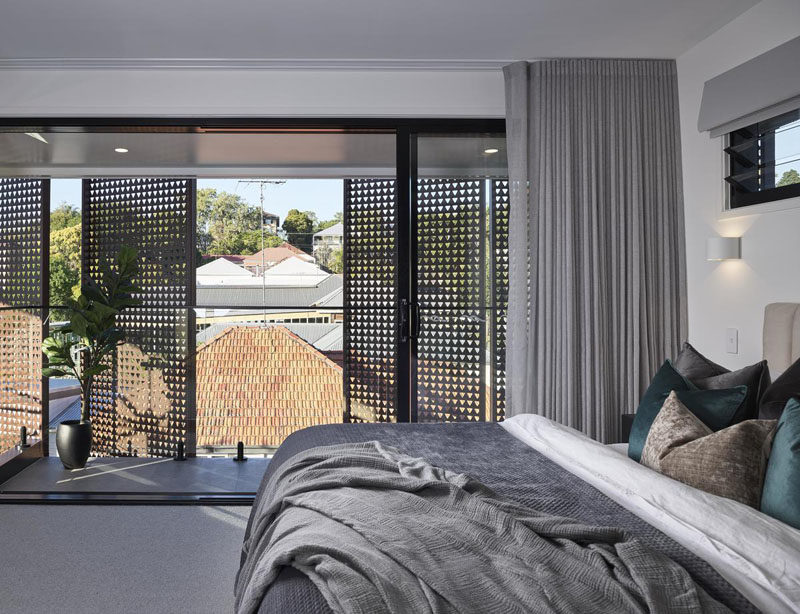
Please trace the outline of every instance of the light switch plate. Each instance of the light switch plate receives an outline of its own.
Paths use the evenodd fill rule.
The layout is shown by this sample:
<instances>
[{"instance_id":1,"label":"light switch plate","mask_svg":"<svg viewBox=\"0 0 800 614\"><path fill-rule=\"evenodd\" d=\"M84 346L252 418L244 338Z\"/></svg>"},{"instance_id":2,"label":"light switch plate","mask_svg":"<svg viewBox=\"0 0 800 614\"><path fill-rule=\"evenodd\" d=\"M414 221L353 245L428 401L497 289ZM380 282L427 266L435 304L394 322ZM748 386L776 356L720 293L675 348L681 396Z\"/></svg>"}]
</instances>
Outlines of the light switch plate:
<instances>
[{"instance_id":1,"label":"light switch plate","mask_svg":"<svg viewBox=\"0 0 800 614\"><path fill-rule=\"evenodd\" d=\"M726 328L726 352L732 354L738 354L738 329L734 328Z\"/></svg>"}]
</instances>

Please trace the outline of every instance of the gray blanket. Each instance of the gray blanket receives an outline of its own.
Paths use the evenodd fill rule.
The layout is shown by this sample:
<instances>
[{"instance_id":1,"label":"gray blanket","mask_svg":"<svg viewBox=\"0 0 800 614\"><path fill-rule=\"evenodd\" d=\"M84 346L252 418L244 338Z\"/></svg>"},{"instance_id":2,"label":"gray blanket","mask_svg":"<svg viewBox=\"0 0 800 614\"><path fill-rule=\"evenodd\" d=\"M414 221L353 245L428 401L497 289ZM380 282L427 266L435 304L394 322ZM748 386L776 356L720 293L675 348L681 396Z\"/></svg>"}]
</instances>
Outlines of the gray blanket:
<instances>
[{"instance_id":1,"label":"gray blanket","mask_svg":"<svg viewBox=\"0 0 800 614\"><path fill-rule=\"evenodd\" d=\"M569 519L541 513L497 497L491 490L465 475L437 468L375 442L320 447L301 452L283 464L268 480L245 545L245 560L236 582L236 612L256 612L264 594L283 566L294 566L311 579L335 612L598 612L635 612L728 611L709 597L678 564L615 529L587 526Z\"/></svg>"}]
</instances>

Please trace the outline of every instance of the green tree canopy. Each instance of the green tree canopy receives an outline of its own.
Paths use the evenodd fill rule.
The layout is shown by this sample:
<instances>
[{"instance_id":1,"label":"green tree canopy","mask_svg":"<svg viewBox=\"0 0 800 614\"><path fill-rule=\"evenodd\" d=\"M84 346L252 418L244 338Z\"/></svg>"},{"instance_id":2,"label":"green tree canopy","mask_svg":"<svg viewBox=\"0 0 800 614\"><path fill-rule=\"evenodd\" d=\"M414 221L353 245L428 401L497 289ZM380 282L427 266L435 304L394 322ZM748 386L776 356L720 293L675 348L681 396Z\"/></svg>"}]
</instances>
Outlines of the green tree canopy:
<instances>
[{"instance_id":1,"label":"green tree canopy","mask_svg":"<svg viewBox=\"0 0 800 614\"><path fill-rule=\"evenodd\" d=\"M81 224L81 212L75 207L63 201L59 206L50 212L50 233Z\"/></svg>"},{"instance_id":2,"label":"green tree canopy","mask_svg":"<svg viewBox=\"0 0 800 614\"><path fill-rule=\"evenodd\" d=\"M292 209L288 211L282 227L287 234L287 238L288 242L310 254L312 251L312 240L314 224L314 220L308 212L302 212L297 209Z\"/></svg>"},{"instance_id":3,"label":"green tree canopy","mask_svg":"<svg viewBox=\"0 0 800 614\"><path fill-rule=\"evenodd\" d=\"M66 227L55 231L51 231L50 238L50 253L51 259L59 257L63 259L67 264L76 270L80 270L81 262L81 224Z\"/></svg>"},{"instance_id":4,"label":"green tree canopy","mask_svg":"<svg viewBox=\"0 0 800 614\"><path fill-rule=\"evenodd\" d=\"M793 169L789 169L783 173L780 179L776 184L776 187L781 187L789 185L796 184L800 183L800 174L797 170Z\"/></svg>"},{"instance_id":5,"label":"green tree canopy","mask_svg":"<svg viewBox=\"0 0 800 614\"><path fill-rule=\"evenodd\" d=\"M209 188L204 188L197 191L197 216L198 246L203 253L230 254L250 254L261 249L261 210L249 204L238 195Z\"/></svg>"}]
</instances>

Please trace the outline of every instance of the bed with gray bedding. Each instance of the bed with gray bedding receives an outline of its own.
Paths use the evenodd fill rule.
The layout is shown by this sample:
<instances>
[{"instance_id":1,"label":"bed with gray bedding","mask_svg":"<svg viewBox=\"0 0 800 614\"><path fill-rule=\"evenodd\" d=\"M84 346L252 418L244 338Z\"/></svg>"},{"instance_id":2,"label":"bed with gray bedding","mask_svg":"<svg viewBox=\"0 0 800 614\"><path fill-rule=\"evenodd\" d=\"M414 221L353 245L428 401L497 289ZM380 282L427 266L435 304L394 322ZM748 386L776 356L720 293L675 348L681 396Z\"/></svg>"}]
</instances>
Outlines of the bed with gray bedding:
<instances>
[{"instance_id":1,"label":"bed with gray bedding","mask_svg":"<svg viewBox=\"0 0 800 614\"><path fill-rule=\"evenodd\" d=\"M452 486L443 478L444 498L452 497L453 492L474 489L481 505L496 506L555 544L579 542L578 558L600 552L618 577L600 592L614 603L618 583L631 589L628 577L648 573L648 564L674 562L674 575L686 577L656 588L644 599L633 587L635 597L627 611L657 609L665 603L676 606L689 590L680 581L699 587L699 600L686 602L688 610L720 611L715 602L737 612L758 611L705 562L552 461L493 424L322 425L292 434L276 453L265 476L247 528L237 588L240 611L256 611L260 614L283 612L326 613L333 611L325 598L334 599L325 585L322 592L306 574L286 565L295 545L289 539L275 540L276 531L303 540L302 531L289 531L273 522L277 502L294 495L307 496L297 483L288 489L286 482L307 477L293 467L300 462L320 462L320 454L333 456L324 458L329 485L338 478L335 471L352 471L352 455L368 455L369 470L392 468L382 460L396 453L426 460L422 471L431 470L427 465L447 469L449 475L466 474L478 482L459 482ZM325 502L328 495L309 498L320 514L308 526L329 522L325 512L345 513L349 504L353 522L366 522L359 530L369 539L380 541L389 526L378 518L379 507L360 518L357 501L368 492L379 492L394 509L405 504L389 486L395 476L369 473L371 491L351 492L352 497ZM545 586L543 594L530 590L530 611L566 611L576 611L569 600L584 588L557 579L550 589L541 575L525 579L530 585ZM402 544L388 561L365 549L370 569L379 569L375 582L417 564L416 557L404 561ZM557 548L545 556L553 578L597 573L598 569L583 569ZM419 556L421 568L409 570L441 588L436 594L447 594L447 574ZM416 519L415 537L432 540L438 531L452 530L444 517L425 522L424 516ZM475 585L501 587L506 595L519 594L527 585L499 575ZM318 548L347 546L347 539L332 531L321 531L324 540L313 545ZM452 560L465 570L479 553L461 545ZM253 571L272 556L278 566L274 577L266 578ZM441 611L470 611L451 602L470 588L467 584L447 598ZM281 521L303 525L303 515L283 517ZM524 559L530 549L518 548L511 558ZM342 446L375 441L381 445ZM400 516L404 522L412 517L408 510ZM376 507L381 505L381 498L370 497ZM369 527L369 518L374 516L376 527ZM537 567L544 563L535 561L525 567ZM467 496L464 503L471 506L473 497ZM314 448L336 445L321 452ZM554 517L575 519L573 524ZM460 576L453 570L452 583ZM611 532L599 527L619 529ZM470 508L470 513L484 513Z\"/></svg>"}]
</instances>

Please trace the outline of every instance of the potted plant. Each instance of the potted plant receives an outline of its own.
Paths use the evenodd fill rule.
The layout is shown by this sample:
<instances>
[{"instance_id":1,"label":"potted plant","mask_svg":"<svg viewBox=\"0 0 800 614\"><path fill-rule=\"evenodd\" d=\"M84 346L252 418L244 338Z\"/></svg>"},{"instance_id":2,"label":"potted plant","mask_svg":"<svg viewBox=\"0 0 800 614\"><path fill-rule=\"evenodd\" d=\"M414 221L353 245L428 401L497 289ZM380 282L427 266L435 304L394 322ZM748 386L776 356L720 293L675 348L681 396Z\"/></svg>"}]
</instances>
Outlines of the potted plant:
<instances>
[{"instance_id":1,"label":"potted plant","mask_svg":"<svg viewBox=\"0 0 800 614\"><path fill-rule=\"evenodd\" d=\"M133 279L138 272L138 259L136 249L122 246L113 266L106 262L101 265L101 283L90 280L83 284L77 299L66 301L70 316L70 323L44 340L43 351L48 360L48 367L43 370L44 377L71 376L79 381L81 392L81 420L67 420L58 425L56 436L56 445L60 459L66 469L75 469L84 467L91 451L92 435L89 410L93 382L96 376L111 368L108 358L125 338L124 331L116 326L116 317L127 308L141 304L132 294L139 290L133 283Z\"/></svg>"}]
</instances>

